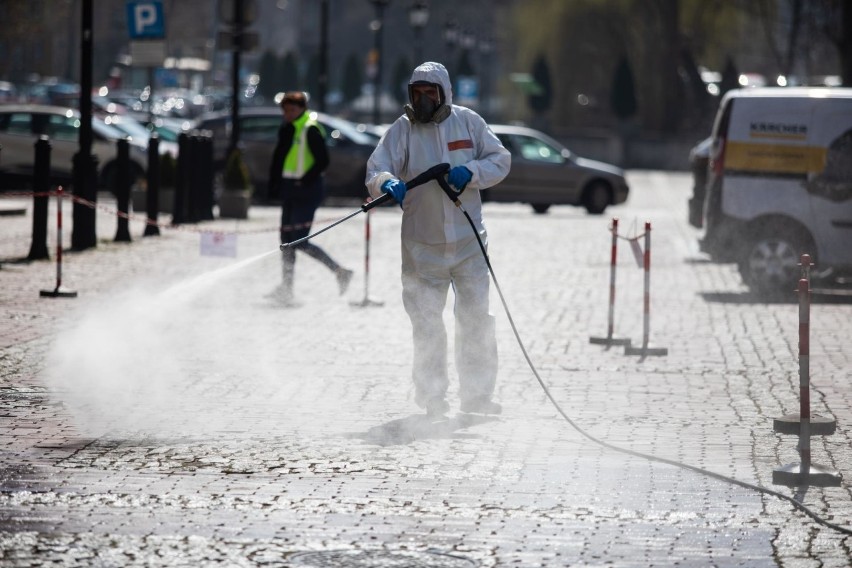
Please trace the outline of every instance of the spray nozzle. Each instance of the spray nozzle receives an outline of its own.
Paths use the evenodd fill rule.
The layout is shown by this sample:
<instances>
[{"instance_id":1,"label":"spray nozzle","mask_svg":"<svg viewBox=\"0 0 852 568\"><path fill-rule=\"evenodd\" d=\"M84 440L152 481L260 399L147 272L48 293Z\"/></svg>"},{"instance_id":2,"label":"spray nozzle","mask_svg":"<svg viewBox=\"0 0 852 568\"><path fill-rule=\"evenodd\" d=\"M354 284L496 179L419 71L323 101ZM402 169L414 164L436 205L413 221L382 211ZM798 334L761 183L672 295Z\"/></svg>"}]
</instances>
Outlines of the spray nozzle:
<instances>
[{"instance_id":1,"label":"spray nozzle","mask_svg":"<svg viewBox=\"0 0 852 568\"><path fill-rule=\"evenodd\" d=\"M445 176L450 169L450 164L446 163L440 163L430 168L419 174L411 180L406 182L406 186L408 190L433 180L437 180L439 184L446 183ZM386 202L393 197L390 193L386 193L378 198L362 205L361 210L365 212L373 208Z\"/></svg>"},{"instance_id":2,"label":"spray nozzle","mask_svg":"<svg viewBox=\"0 0 852 568\"><path fill-rule=\"evenodd\" d=\"M447 183L445 177L450 168L449 163L440 163L428 169L415 177L406 183L408 189L416 187L435 179L444 190L448 195L452 195L452 190ZM280 244L279 249L283 251L288 248L296 246L336 226L361 212L366 212L371 209L386 202L393 197L390 193L386 193L378 198L362 205L361 208L328 226L314 233L295 241ZM452 197L451 197L458 207L459 203Z\"/></svg>"}]
</instances>

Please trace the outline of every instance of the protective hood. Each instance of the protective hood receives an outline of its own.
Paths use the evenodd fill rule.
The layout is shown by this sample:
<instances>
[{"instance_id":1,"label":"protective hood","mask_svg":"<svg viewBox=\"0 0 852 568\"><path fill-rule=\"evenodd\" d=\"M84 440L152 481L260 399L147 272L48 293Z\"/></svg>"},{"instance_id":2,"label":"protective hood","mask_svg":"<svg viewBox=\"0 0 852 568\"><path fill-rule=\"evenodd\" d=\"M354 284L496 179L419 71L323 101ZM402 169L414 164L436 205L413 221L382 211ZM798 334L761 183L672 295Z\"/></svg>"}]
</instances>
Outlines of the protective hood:
<instances>
[{"instance_id":1,"label":"protective hood","mask_svg":"<svg viewBox=\"0 0 852 568\"><path fill-rule=\"evenodd\" d=\"M442 96L441 104L437 108L432 117L432 121L439 123L446 119L450 114L452 106L452 89L448 72L446 68L441 64L436 62L427 62L418 66L414 71L409 82L409 99L411 99L411 92L410 88L414 83L421 82L433 83L439 86ZM406 114L411 121L416 122L414 110L410 101L405 107Z\"/></svg>"}]
</instances>

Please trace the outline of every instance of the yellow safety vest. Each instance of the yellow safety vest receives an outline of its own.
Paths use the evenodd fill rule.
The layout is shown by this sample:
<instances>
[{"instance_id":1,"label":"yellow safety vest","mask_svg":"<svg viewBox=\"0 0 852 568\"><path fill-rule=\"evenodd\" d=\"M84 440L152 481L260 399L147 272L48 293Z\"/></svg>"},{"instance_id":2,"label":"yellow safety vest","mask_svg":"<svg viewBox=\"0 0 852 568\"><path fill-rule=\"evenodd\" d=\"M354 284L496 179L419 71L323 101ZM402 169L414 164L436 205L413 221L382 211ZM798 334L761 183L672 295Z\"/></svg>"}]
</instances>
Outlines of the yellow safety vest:
<instances>
[{"instance_id":1,"label":"yellow safety vest","mask_svg":"<svg viewBox=\"0 0 852 568\"><path fill-rule=\"evenodd\" d=\"M315 159L311 151L307 142L307 135L308 129L312 126L316 126L320 131L323 136L325 135L322 127L317 121L314 113L305 112L298 118L292 122L295 129L291 146L285 158L282 171L282 177L288 179L301 179L308 170L314 165Z\"/></svg>"}]
</instances>

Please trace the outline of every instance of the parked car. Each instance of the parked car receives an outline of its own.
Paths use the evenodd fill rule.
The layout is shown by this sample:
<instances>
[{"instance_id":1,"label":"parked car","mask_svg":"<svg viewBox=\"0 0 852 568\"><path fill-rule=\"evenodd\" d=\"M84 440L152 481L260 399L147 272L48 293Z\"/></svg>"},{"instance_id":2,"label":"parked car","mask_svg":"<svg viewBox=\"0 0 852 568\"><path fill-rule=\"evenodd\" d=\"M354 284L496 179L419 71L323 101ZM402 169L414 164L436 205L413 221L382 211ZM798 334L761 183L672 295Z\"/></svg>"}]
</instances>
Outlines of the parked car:
<instances>
[{"instance_id":1,"label":"parked car","mask_svg":"<svg viewBox=\"0 0 852 568\"><path fill-rule=\"evenodd\" d=\"M79 151L79 137L80 115L77 110L65 107L42 105L2 105L0 112L0 172L17 176L31 177L33 171L35 152L35 144L43 134L48 136L51 144L51 174L53 179L64 182L71 181L73 156ZM93 136L92 153L97 158L99 169L99 185L104 188L113 188L116 170L117 141L125 137L124 133L94 117L92 123ZM131 142L130 149L131 169L135 178L144 176L147 163L147 147L139 142Z\"/></svg>"},{"instance_id":2,"label":"parked car","mask_svg":"<svg viewBox=\"0 0 852 568\"><path fill-rule=\"evenodd\" d=\"M509 174L500 184L484 191L483 197L485 201L529 203L535 212L543 214L553 205L564 204L582 206L591 214L602 214L608 206L625 202L628 196L629 188L622 169L609 164L579 157L552 138L539 131L526 127L497 124L490 127L512 155L512 166Z\"/></svg>"},{"instance_id":3,"label":"parked car","mask_svg":"<svg viewBox=\"0 0 852 568\"><path fill-rule=\"evenodd\" d=\"M325 177L327 196L365 198L367 193L364 183L366 173L366 163L376 146L377 138L359 130L355 124L337 117L312 111L326 131L330 157L330 164ZM277 133L283 119L280 107L251 107L240 110L240 147L252 181L255 186L255 195L262 199L269 192L267 187L270 161L277 139ZM229 110L203 115L194 125L195 129L212 131L214 141L214 157L218 168L224 165L231 132L231 115Z\"/></svg>"}]
</instances>

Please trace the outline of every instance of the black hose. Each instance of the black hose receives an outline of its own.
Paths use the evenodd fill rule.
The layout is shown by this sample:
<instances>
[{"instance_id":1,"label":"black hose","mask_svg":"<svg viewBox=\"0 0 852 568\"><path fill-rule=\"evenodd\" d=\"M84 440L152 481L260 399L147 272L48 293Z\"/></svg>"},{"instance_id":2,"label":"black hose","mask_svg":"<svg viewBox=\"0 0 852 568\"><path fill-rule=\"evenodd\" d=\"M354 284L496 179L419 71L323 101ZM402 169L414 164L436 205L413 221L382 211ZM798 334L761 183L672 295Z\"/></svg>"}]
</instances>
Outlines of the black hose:
<instances>
[{"instance_id":1,"label":"black hose","mask_svg":"<svg viewBox=\"0 0 852 568\"><path fill-rule=\"evenodd\" d=\"M457 205L468 221L476 237L489 271L518 344L533 374L547 397L558 412L576 431L589 440L603 447L625 454L685 469L738 486L750 489L788 501L796 508L803 512L819 524L847 535L852 535L852 529L847 528L825 520L803 504L789 496L768 488L739 480L692 465L616 446L595 437L585 431L574 421L570 418L555 399L540 376L525 347L512 317L508 306L498 282L486 250L473 221L465 209L456 201Z\"/></svg>"}]
</instances>

